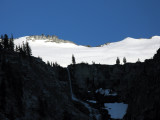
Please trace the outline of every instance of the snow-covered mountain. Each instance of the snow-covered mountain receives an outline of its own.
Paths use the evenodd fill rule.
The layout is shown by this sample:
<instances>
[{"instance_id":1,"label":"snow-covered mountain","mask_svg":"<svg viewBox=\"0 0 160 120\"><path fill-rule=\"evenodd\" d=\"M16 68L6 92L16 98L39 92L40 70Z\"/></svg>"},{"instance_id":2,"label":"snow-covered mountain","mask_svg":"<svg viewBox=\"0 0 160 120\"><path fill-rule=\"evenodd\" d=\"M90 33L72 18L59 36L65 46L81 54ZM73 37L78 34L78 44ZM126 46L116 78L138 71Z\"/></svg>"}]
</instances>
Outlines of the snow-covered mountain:
<instances>
[{"instance_id":1,"label":"snow-covered mountain","mask_svg":"<svg viewBox=\"0 0 160 120\"><path fill-rule=\"evenodd\" d=\"M71 61L72 55L73 54L74 54L76 61L76 63L86 62L90 64L92 64L92 62L103 64L115 64L116 62L117 57L119 57L122 64L123 58L124 57L126 57L128 63L129 62L136 62L139 58L141 62L152 57L156 52L159 47L160 49L160 36L155 36L149 39L141 38L142 39L137 39L131 38L129 37L121 41L117 42L110 43L106 45L103 45L99 47L88 47L74 44L73 42L63 40L56 38L55 36L56 40L52 37L48 38L42 38L36 37L36 39L32 36L25 36L27 37L23 37L16 39L15 40L15 45L19 45L23 42L28 41L32 49L32 55L36 57L40 56L45 61L56 62L62 66L65 67L70 64L71 64L72 60Z\"/></svg>"}]
</instances>

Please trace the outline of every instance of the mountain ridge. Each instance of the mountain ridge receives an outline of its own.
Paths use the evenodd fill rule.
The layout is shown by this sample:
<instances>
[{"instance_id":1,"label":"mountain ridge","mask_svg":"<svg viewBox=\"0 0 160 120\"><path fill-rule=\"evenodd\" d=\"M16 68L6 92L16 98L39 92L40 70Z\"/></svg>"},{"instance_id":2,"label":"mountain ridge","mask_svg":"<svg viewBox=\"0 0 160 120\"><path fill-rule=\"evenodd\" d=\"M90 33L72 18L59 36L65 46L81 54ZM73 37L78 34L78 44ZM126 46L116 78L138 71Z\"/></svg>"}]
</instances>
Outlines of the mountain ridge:
<instances>
[{"instance_id":1,"label":"mountain ridge","mask_svg":"<svg viewBox=\"0 0 160 120\"><path fill-rule=\"evenodd\" d=\"M26 37L26 40L33 40L31 41L40 40L47 40L47 42L63 43L74 43L72 44L88 47L102 47L111 43L117 43L115 42L125 41L129 39L136 40L141 40L146 39L144 40L156 39L160 39L160 36L156 35L149 38L139 38L127 37L121 40L112 42L107 42L103 44L95 46L87 45L81 45L74 42L70 40L68 40L60 39L58 36L54 35L47 35L41 34L43 35L34 35L26 36L15 38L16 39L20 39Z\"/></svg>"},{"instance_id":2,"label":"mountain ridge","mask_svg":"<svg viewBox=\"0 0 160 120\"><path fill-rule=\"evenodd\" d=\"M45 62L49 61L52 62L56 62L62 66L65 67L72 63L71 62L71 56L74 55L76 59L76 63L86 62L90 64L94 63L92 62L103 64L115 64L115 62L118 56L119 57L121 62L122 61L125 56L128 62L136 62L139 58L142 62L146 59L148 59L152 57L160 46L160 36L153 36L153 37L149 39L145 39L143 38L139 39L131 38L129 37L117 42L113 42L106 45L103 45L99 47L90 47L74 44L71 42L53 42L53 40L50 41L49 39L42 40L37 38L36 40L28 40L27 38L28 36L17 39L15 39L15 45L19 45L23 42L28 41L32 49L33 55L33 56L37 57L40 56Z\"/></svg>"},{"instance_id":3,"label":"mountain ridge","mask_svg":"<svg viewBox=\"0 0 160 120\"><path fill-rule=\"evenodd\" d=\"M58 36L54 35L49 36L51 35L46 35L48 36L41 34L43 35L35 35L26 37L26 40L34 40L32 41L37 40L49 40L46 42L50 42L63 43L71 43L76 44L74 42L67 40L59 39Z\"/></svg>"}]
</instances>

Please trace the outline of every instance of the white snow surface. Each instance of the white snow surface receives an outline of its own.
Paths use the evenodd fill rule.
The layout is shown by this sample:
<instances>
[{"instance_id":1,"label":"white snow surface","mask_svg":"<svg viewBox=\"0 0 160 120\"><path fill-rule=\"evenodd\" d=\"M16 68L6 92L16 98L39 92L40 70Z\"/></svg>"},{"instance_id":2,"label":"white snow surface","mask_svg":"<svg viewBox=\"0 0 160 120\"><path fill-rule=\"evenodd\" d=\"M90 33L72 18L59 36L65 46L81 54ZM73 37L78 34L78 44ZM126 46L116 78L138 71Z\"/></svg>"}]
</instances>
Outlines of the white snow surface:
<instances>
[{"instance_id":1,"label":"white snow surface","mask_svg":"<svg viewBox=\"0 0 160 120\"><path fill-rule=\"evenodd\" d=\"M85 47L87 46L76 45L72 43L65 43L45 42L48 40L33 40L35 41L30 40L28 41L31 47L33 56L37 57L40 56L45 62L49 61L52 62L56 62L62 66L65 67L70 64L71 64L72 60L72 53L75 57L76 63L86 62L92 65L92 61L96 63L105 64L115 64L116 62L117 57L119 57L122 64L123 58L124 57L126 57L127 61L128 62L136 62L139 58L142 63L145 59L149 59L152 58L160 46L160 36L155 36L149 39L137 39L131 38L129 37L123 40L118 42L114 42L107 45L104 45L100 47ZM23 41L26 42L26 37L22 37L17 39L15 39L15 45L21 45Z\"/></svg>"},{"instance_id":2,"label":"white snow surface","mask_svg":"<svg viewBox=\"0 0 160 120\"><path fill-rule=\"evenodd\" d=\"M105 109L107 109L109 114L111 115L111 118L116 119L122 119L126 113L128 106L128 104L120 103L104 103Z\"/></svg>"}]
</instances>

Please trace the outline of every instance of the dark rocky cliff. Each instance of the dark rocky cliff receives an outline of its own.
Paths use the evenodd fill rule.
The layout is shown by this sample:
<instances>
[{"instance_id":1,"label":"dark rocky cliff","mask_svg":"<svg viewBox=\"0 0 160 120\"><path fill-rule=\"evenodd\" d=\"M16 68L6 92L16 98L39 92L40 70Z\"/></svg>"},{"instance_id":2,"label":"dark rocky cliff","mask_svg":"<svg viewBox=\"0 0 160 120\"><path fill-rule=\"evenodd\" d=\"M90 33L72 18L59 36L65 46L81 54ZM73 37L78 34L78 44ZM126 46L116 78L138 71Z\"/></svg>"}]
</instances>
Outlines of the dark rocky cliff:
<instances>
[{"instance_id":1,"label":"dark rocky cliff","mask_svg":"<svg viewBox=\"0 0 160 120\"><path fill-rule=\"evenodd\" d=\"M77 102L73 102L71 99L68 76L66 68L56 67L52 67L47 65L40 59L32 57L22 56L19 53L7 51L0 51L0 119L3 120L51 120L89 120L89 113L87 109L81 104ZM118 98L112 98L112 102L116 100L124 102L128 104L128 108L127 113L124 117L124 120L156 120L160 119L160 75L160 49L157 53L153 58L154 59L147 60L143 63L140 62L136 63L127 63L124 65L103 65L95 64L91 65L85 64L70 65L69 68L71 76L73 91L77 98L85 101L87 98L91 98L95 96L95 90L101 88L110 89L118 94ZM101 99L97 98L100 102L104 103L106 99ZM100 113L106 115L105 111L101 111ZM90 95L88 95L88 91L92 91ZM94 107L97 109L99 108L96 106ZM104 117L107 118L108 116Z\"/></svg>"},{"instance_id":2,"label":"dark rocky cliff","mask_svg":"<svg viewBox=\"0 0 160 120\"><path fill-rule=\"evenodd\" d=\"M57 120L65 120L69 119L74 120L78 120L82 119L84 120L88 120L88 115L75 107L71 100L70 90L69 85L67 73L66 69L59 67L55 67L47 66L44 62L37 58L31 57L24 57L17 53L4 50L0 52L0 120Z\"/></svg>"},{"instance_id":3,"label":"dark rocky cliff","mask_svg":"<svg viewBox=\"0 0 160 120\"><path fill-rule=\"evenodd\" d=\"M120 102L121 101L123 101L128 104L128 108L127 113L124 118L124 120L156 120L160 119L160 85L160 48L154 56L153 59L147 60L143 63L139 62L135 63L127 63L124 65L100 65L96 64L92 65L84 64L70 65L69 67L72 72L71 76L72 80L73 88L74 93L80 98L83 99L87 99L88 97L87 92L92 90L93 96L90 97L94 97L95 90L99 88L110 89L118 93Z\"/></svg>"}]
</instances>

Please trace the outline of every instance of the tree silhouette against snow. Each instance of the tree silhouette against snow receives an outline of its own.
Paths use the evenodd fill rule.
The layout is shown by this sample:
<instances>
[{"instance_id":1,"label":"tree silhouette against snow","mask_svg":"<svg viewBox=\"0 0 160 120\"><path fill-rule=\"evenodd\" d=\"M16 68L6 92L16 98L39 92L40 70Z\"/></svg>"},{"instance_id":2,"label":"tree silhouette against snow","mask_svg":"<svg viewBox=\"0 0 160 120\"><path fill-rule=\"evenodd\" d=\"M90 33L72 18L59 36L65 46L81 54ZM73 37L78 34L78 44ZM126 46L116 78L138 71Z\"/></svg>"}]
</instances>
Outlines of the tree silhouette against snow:
<instances>
[{"instance_id":1,"label":"tree silhouette against snow","mask_svg":"<svg viewBox=\"0 0 160 120\"><path fill-rule=\"evenodd\" d=\"M14 41L13 36L12 34L11 37L9 41L9 49L13 51L14 51L14 43L13 39Z\"/></svg>"},{"instance_id":2,"label":"tree silhouette against snow","mask_svg":"<svg viewBox=\"0 0 160 120\"><path fill-rule=\"evenodd\" d=\"M29 56L33 55L32 54L32 52L28 42L26 42L26 54Z\"/></svg>"},{"instance_id":3,"label":"tree silhouette against snow","mask_svg":"<svg viewBox=\"0 0 160 120\"><path fill-rule=\"evenodd\" d=\"M125 65L127 61L125 57L123 58L123 62Z\"/></svg>"},{"instance_id":4,"label":"tree silhouette against snow","mask_svg":"<svg viewBox=\"0 0 160 120\"><path fill-rule=\"evenodd\" d=\"M72 64L76 64L75 58L73 54L72 57Z\"/></svg>"},{"instance_id":5,"label":"tree silhouette against snow","mask_svg":"<svg viewBox=\"0 0 160 120\"><path fill-rule=\"evenodd\" d=\"M4 49L7 49L9 45L8 42L9 44L8 35L6 34L5 33L4 38L3 42L5 43L1 43L4 45Z\"/></svg>"},{"instance_id":6,"label":"tree silhouette against snow","mask_svg":"<svg viewBox=\"0 0 160 120\"><path fill-rule=\"evenodd\" d=\"M120 61L119 57L117 57L116 64L119 65L120 63Z\"/></svg>"}]
</instances>

